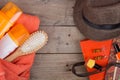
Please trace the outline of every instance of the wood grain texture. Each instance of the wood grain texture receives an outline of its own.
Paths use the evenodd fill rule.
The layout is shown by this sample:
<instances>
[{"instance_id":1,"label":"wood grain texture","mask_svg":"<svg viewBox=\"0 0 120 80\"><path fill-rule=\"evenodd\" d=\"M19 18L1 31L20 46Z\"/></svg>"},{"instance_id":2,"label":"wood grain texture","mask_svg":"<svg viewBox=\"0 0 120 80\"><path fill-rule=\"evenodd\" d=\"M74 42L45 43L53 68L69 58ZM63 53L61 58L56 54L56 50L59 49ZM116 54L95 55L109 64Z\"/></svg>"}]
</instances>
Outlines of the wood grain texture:
<instances>
[{"instance_id":1,"label":"wood grain texture","mask_svg":"<svg viewBox=\"0 0 120 80\"><path fill-rule=\"evenodd\" d=\"M41 21L41 25L74 25L73 20L72 14L73 10L72 6L73 8L75 1L76 0L0 0L0 7L1 7L7 3L9 1L11 1L18 5L23 11L23 12L27 13L34 14L40 17Z\"/></svg>"},{"instance_id":2,"label":"wood grain texture","mask_svg":"<svg viewBox=\"0 0 120 80\"><path fill-rule=\"evenodd\" d=\"M41 26L40 29L41 29L48 33L48 38L49 36L48 40L48 44L37 52L40 53L79 53L81 52L80 48L79 43L80 40L84 39L84 37L75 26L69 27L60 26L54 27L53 26L49 27Z\"/></svg>"},{"instance_id":3,"label":"wood grain texture","mask_svg":"<svg viewBox=\"0 0 120 80\"><path fill-rule=\"evenodd\" d=\"M71 65L77 62L83 61L83 59L82 54L37 54L35 60L34 64L31 71L31 79L29 80L87 80L89 79L85 78L78 77L73 74L72 75L71 69ZM80 70L83 72L86 70L83 68Z\"/></svg>"}]
</instances>

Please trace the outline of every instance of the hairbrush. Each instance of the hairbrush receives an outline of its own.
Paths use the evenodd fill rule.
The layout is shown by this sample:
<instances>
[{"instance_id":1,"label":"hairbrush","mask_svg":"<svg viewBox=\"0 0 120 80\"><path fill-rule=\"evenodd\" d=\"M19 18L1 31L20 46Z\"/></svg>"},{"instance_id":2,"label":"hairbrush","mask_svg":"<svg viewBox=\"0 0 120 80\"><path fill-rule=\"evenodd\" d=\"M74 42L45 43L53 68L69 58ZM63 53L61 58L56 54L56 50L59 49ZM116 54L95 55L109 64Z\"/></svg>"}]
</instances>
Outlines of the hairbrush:
<instances>
[{"instance_id":1,"label":"hairbrush","mask_svg":"<svg viewBox=\"0 0 120 80\"><path fill-rule=\"evenodd\" d=\"M48 39L47 33L46 33L43 31L37 31L33 33L32 33L28 39L22 44L24 45L22 45L12 54L6 58L5 59L5 60L10 62L14 60L15 59L20 56L29 54L35 52L41 48L47 43Z\"/></svg>"}]
</instances>

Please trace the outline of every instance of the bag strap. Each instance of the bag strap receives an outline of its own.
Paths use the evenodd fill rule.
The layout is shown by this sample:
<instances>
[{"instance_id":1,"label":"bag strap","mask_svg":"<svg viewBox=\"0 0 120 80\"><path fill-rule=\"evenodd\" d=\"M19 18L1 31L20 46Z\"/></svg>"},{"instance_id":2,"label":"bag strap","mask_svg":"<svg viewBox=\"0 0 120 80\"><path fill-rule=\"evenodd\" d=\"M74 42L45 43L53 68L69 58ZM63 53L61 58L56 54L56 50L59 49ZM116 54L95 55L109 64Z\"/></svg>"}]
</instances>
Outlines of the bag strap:
<instances>
[{"instance_id":1,"label":"bag strap","mask_svg":"<svg viewBox=\"0 0 120 80\"><path fill-rule=\"evenodd\" d=\"M101 70L96 70L92 72L81 73L79 74L77 73L75 68L79 66L83 66L85 64L84 60L83 62L79 62L74 64L72 67L72 73L79 77L89 77L87 76L93 75L99 73L100 73L109 69L110 67L115 66L120 68L120 63L113 62L108 64L106 67L102 67L104 68L100 71Z\"/></svg>"}]
</instances>

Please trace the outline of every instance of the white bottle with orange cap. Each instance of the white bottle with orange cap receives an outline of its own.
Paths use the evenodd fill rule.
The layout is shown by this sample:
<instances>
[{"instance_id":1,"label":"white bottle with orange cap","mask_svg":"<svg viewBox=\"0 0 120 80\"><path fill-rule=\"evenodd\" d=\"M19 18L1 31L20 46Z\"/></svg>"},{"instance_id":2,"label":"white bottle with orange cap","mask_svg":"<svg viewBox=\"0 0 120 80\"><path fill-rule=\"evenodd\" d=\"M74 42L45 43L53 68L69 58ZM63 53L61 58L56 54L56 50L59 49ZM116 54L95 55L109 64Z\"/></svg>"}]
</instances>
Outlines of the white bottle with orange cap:
<instances>
[{"instance_id":1,"label":"white bottle with orange cap","mask_svg":"<svg viewBox=\"0 0 120 80\"><path fill-rule=\"evenodd\" d=\"M12 52L19 46L22 44L23 44L24 41L29 37L29 33L26 29L22 24L17 24L13 27L12 28L0 41L0 58L2 59L6 57Z\"/></svg>"}]
</instances>

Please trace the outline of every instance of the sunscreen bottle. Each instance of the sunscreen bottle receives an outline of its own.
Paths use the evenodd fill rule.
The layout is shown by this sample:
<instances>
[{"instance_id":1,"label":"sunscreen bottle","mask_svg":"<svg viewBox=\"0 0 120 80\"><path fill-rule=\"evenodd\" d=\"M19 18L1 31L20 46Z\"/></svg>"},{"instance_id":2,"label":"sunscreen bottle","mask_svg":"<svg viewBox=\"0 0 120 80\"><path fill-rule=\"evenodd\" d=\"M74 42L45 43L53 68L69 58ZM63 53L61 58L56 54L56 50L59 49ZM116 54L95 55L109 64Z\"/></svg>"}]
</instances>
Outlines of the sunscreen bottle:
<instances>
[{"instance_id":1,"label":"sunscreen bottle","mask_svg":"<svg viewBox=\"0 0 120 80\"><path fill-rule=\"evenodd\" d=\"M19 46L23 44L25 40L29 37L29 33L26 29L22 24L16 24L15 26L11 28L11 30L7 33L6 34L0 41L0 58L3 59L6 57L12 52Z\"/></svg>"}]
</instances>

